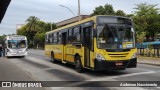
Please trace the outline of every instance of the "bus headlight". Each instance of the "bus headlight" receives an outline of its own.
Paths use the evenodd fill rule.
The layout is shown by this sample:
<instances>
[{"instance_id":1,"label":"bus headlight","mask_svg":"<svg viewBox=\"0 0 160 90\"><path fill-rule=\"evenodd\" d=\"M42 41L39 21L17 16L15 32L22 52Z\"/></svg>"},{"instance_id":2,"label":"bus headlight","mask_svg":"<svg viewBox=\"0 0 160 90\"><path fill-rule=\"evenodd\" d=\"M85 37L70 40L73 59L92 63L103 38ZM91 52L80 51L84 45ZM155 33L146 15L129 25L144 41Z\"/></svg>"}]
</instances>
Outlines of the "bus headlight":
<instances>
[{"instance_id":1,"label":"bus headlight","mask_svg":"<svg viewBox=\"0 0 160 90\"><path fill-rule=\"evenodd\" d=\"M96 54L96 59L99 60L105 60L105 59L101 54L97 53Z\"/></svg>"},{"instance_id":2,"label":"bus headlight","mask_svg":"<svg viewBox=\"0 0 160 90\"><path fill-rule=\"evenodd\" d=\"M137 53L135 53L132 55L132 59L135 58L137 58Z\"/></svg>"}]
</instances>

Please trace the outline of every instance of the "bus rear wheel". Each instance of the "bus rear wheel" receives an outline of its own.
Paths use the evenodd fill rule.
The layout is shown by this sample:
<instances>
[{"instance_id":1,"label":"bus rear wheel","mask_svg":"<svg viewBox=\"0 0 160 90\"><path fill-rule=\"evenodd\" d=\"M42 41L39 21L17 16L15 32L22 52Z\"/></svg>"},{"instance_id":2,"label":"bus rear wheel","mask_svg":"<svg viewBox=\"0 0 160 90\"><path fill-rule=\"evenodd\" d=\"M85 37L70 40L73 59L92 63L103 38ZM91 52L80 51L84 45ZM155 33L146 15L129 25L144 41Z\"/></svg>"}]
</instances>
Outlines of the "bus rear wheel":
<instances>
[{"instance_id":1,"label":"bus rear wheel","mask_svg":"<svg viewBox=\"0 0 160 90\"><path fill-rule=\"evenodd\" d=\"M51 62L54 63L55 63L54 53L52 51L51 56Z\"/></svg>"},{"instance_id":2,"label":"bus rear wheel","mask_svg":"<svg viewBox=\"0 0 160 90\"><path fill-rule=\"evenodd\" d=\"M77 56L75 59L75 67L77 72L82 73L83 71L83 67L81 63L81 59L80 56Z\"/></svg>"}]
</instances>

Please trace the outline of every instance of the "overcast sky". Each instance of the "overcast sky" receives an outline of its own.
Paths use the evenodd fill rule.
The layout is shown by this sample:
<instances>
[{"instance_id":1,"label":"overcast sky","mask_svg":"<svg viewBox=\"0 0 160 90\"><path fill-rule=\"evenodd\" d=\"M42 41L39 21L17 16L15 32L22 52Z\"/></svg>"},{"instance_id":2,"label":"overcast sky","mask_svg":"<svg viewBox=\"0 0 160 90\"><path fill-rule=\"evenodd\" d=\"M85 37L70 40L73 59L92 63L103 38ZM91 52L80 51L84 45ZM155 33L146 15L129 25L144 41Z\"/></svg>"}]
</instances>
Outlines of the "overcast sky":
<instances>
[{"instance_id":1,"label":"overcast sky","mask_svg":"<svg viewBox=\"0 0 160 90\"><path fill-rule=\"evenodd\" d=\"M11 0L11 2L6 13L4 18L1 24L0 25L0 35L16 33L16 25L19 24L25 24L26 19L30 16L35 16L39 18L40 18L40 20L47 22L58 22L75 16L71 12L65 8L59 6L59 5L63 5L69 8L77 15L78 7L78 0ZM143 3L146 2L149 4L158 4L157 8L160 8L160 0L80 0L81 4L81 15L88 15L92 13L95 8L96 7L101 5L103 6L107 3L112 4L114 9L117 10L122 10L126 13L129 14L133 12L134 10L135 4Z\"/></svg>"}]
</instances>

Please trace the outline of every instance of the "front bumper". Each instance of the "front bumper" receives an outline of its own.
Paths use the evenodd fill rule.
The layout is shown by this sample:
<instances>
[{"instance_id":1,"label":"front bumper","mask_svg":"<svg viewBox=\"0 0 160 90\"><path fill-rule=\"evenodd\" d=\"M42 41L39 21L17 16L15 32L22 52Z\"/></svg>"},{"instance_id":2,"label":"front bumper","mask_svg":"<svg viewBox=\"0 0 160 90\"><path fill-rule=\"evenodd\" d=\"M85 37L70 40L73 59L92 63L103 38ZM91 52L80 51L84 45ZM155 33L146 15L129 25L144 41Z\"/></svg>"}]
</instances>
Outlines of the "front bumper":
<instances>
[{"instance_id":1,"label":"front bumper","mask_svg":"<svg viewBox=\"0 0 160 90\"><path fill-rule=\"evenodd\" d=\"M125 60L120 60L114 61L100 60L96 60L95 58L95 63L94 61L95 66L94 70L98 71L101 70L125 70L127 68L136 68L137 66L137 58L133 58L135 59ZM116 65L117 62L121 62L123 64L121 65Z\"/></svg>"},{"instance_id":2,"label":"front bumper","mask_svg":"<svg viewBox=\"0 0 160 90\"><path fill-rule=\"evenodd\" d=\"M7 52L6 56L27 56L28 52L16 53Z\"/></svg>"}]
</instances>

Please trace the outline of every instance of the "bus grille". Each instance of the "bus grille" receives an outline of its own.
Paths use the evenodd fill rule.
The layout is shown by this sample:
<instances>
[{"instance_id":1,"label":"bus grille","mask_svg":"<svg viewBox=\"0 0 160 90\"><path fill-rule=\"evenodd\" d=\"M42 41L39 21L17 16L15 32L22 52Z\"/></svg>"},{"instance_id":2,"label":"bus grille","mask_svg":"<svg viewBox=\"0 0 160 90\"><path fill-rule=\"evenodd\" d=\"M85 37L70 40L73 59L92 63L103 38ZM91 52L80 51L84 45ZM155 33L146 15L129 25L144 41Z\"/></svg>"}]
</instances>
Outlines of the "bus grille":
<instances>
[{"instance_id":1,"label":"bus grille","mask_svg":"<svg viewBox=\"0 0 160 90\"><path fill-rule=\"evenodd\" d=\"M125 57L130 53L123 53L119 54L115 53L109 53L108 55L111 57L115 57L116 58L121 57Z\"/></svg>"},{"instance_id":2,"label":"bus grille","mask_svg":"<svg viewBox=\"0 0 160 90\"><path fill-rule=\"evenodd\" d=\"M107 52L127 52L131 50L132 49L106 49Z\"/></svg>"}]
</instances>

